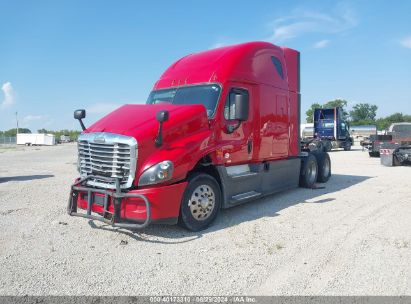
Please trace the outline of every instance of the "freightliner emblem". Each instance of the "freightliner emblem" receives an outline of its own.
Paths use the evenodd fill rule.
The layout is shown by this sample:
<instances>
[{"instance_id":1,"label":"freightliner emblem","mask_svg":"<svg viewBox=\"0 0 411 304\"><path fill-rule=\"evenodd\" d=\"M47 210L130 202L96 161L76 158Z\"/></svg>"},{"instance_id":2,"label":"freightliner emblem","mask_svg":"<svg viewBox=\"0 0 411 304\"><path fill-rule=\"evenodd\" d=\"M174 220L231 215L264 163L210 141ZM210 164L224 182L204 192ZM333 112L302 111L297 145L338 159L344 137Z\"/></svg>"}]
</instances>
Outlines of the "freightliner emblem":
<instances>
[{"instance_id":1,"label":"freightliner emblem","mask_svg":"<svg viewBox=\"0 0 411 304\"><path fill-rule=\"evenodd\" d=\"M105 143L105 138L102 137L98 137L94 139L94 142L99 143Z\"/></svg>"}]
</instances>

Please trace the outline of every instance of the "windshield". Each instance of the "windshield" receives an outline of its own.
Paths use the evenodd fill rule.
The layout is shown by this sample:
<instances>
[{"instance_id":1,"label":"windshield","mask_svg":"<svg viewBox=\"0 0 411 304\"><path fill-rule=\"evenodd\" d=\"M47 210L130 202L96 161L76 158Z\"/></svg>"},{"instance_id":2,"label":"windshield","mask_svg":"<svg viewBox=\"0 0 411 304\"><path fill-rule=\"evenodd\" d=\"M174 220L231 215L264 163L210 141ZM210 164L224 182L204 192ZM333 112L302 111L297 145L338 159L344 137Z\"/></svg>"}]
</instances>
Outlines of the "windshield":
<instances>
[{"instance_id":1,"label":"windshield","mask_svg":"<svg viewBox=\"0 0 411 304\"><path fill-rule=\"evenodd\" d=\"M177 105L198 104L203 104L206 108L208 117L212 117L214 114L218 99L221 91L220 86L215 84L211 85L203 85L180 87L169 89L153 91L150 94L147 101L147 104L151 104L168 103Z\"/></svg>"},{"instance_id":2,"label":"windshield","mask_svg":"<svg viewBox=\"0 0 411 304\"><path fill-rule=\"evenodd\" d=\"M321 123L321 127L324 128L334 128L334 122L330 122L322 121Z\"/></svg>"}]
</instances>

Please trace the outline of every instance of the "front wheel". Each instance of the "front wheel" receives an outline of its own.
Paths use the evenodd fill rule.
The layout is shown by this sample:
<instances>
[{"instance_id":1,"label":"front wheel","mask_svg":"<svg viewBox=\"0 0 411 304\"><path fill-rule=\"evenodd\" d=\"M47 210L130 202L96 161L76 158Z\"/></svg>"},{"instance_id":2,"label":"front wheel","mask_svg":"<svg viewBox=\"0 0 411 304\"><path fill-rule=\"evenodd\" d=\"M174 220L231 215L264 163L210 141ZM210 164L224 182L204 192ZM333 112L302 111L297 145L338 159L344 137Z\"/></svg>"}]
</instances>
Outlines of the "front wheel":
<instances>
[{"instance_id":1,"label":"front wheel","mask_svg":"<svg viewBox=\"0 0 411 304\"><path fill-rule=\"evenodd\" d=\"M196 173L188 178L188 184L183 196L181 203L179 221L179 225L191 231L198 231L206 229L215 219L221 206L221 190L216 180L211 175L200 173Z\"/></svg>"},{"instance_id":2,"label":"front wheel","mask_svg":"<svg viewBox=\"0 0 411 304\"><path fill-rule=\"evenodd\" d=\"M345 143L344 147L344 151L350 151L351 149L352 144L351 141L349 141Z\"/></svg>"}]
</instances>

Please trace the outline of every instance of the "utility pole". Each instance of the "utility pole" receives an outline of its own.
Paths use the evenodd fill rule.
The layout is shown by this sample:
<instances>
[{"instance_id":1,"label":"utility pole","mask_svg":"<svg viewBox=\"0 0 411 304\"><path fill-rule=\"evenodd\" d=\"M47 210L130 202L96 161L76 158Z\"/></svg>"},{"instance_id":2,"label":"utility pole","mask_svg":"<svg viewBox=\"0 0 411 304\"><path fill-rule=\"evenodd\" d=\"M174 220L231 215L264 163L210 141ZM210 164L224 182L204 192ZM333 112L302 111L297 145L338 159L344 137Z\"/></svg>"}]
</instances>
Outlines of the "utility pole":
<instances>
[{"instance_id":1,"label":"utility pole","mask_svg":"<svg viewBox=\"0 0 411 304\"><path fill-rule=\"evenodd\" d=\"M17 135L19 132L18 118L17 114L18 116L18 114L17 110L15 114L16 116L16 127L17 125L16 132L16 137L17 139Z\"/></svg>"}]
</instances>

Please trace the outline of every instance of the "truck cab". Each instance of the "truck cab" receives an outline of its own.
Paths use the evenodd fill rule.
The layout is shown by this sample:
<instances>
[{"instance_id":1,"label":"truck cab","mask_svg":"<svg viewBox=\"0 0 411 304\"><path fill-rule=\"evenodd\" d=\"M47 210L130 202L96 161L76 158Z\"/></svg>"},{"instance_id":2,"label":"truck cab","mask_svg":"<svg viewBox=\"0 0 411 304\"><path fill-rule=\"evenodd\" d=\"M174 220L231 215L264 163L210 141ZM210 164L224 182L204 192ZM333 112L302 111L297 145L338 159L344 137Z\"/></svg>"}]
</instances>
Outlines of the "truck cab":
<instances>
[{"instance_id":1,"label":"truck cab","mask_svg":"<svg viewBox=\"0 0 411 304\"><path fill-rule=\"evenodd\" d=\"M71 188L68 210L69 214L103 221L118 227L134 229L143 228L152 223L178 223L190 230L204 230L216 217L219 209L229 207L300 185L310 187L317 181L326 182L331 174L331 164L327 154L312 155L301 151L299 134L300 116L300 93L299 52L289 48L276 46L265 42L252 42L215 49L186 56L171 65L154 85L145 105L132 104L123 106L86 128L83 123L85 110L75 111L75 118L79 119L84 131L78 138L78 168L80 175Z\"/></svg>"},{"instance_id":2,"label":"truck cab","mask_svg":"<svg viewBox=\"0 0 411 304\"><path fill-rule=\"evenodd\" d=\"M388 130L388 134L392 134L395 133L400 135L403 137L407 137L407 135L411 134L411 122L401 122L399 123L393 123L389 126Z\"/></svg>"},{"instance_id":3,"label":"truck cab","mask_svg":"<svg viewBox=\"0 0 411 304\"><path fill-rule=\"evenodd\" d=\"M352 138L350 137L349 126L347 121L343 120L342 115L342 108L338 107L326 109L322 108L314 110L314 138L315 138L322 142L323 146L326 151L331 151L332 148L343 148L347 151L350 150L353 142Z\"/></svg>"}]
</instances>

